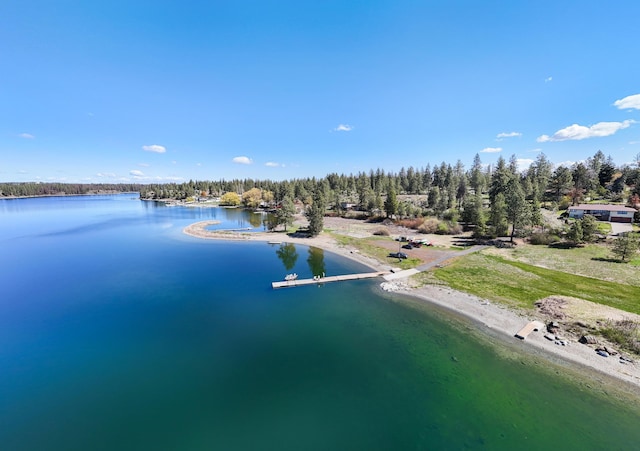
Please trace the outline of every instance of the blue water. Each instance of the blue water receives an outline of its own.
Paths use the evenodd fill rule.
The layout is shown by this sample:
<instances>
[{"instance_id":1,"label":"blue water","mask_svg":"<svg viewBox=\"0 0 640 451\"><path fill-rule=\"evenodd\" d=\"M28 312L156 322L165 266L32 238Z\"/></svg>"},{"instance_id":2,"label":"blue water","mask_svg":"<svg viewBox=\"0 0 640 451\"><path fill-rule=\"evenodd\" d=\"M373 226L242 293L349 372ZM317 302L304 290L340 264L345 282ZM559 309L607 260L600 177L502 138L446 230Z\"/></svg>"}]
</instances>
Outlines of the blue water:
<instances>
[{"instance_id":1,"label":"blue water","mask_svg":"<svg viewBox=\"0 0 640 451\"><path fill-rule=\"evenodd\" d=\"M220 220L219 228L253 227L254 218L240 210L170 207L138 200L136 195L106 196L0 200L0 447L13 450L140 449L308 450L313 449L630 449L640 440L639 412L601 394L602 390L542 371L529 361L504 358L467 327L439 313L430 314L415 309L401 299L381 293L374 281L358 281L272 291L270 283L293 271L306 278L323 271L328 275L367 270L362 266L313 247L199 240L182 234L183 226L205 219Z\"/></svg>"}]
</instances>

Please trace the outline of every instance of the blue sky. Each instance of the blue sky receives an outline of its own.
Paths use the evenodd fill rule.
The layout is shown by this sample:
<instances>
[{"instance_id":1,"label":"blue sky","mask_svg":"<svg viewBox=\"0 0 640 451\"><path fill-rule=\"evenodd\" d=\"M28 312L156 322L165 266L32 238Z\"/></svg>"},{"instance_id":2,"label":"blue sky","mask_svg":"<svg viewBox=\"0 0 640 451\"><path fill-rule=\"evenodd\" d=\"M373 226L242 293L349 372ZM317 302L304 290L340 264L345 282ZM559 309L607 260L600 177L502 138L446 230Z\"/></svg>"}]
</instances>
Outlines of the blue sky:
<instances>
[{"instance_id":1,"label":"blue sky","mask_svg":"<svg viewBox=\"0 0 640 451\"><path fill-rule=\"evenodd\" d=\"M0 11L0 181L151 182L243 178L279 180L382 168L389 171L461 160L468 169L477 152L486 165L515 154L524 167L542 151L555 164L576 162L601 150L618 164L630 163L640 151L640 65L637 24L640 1L385 1L242 1L53 1L3 0Z\"/></svg>"}]
</instances>

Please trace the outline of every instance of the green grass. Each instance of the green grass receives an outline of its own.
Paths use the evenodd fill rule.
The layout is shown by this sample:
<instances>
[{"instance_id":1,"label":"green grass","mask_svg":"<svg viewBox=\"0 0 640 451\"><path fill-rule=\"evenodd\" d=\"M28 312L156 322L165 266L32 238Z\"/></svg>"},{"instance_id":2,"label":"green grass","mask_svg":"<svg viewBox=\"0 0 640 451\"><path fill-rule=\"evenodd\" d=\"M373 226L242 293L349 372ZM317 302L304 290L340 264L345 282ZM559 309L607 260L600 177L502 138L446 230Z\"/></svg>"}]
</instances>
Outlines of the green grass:
<instances>
[{"instance_id":1,"label":"green grass","mask_svg":"<svg viewBox=\"0 0 640 451\"><path fill-rule=\"evenodd\" d=\"M613 254L609 246L602 244L591 244L580 247L565 249L530 245L518 246L513 249L487 249L484 253L499 256L508 260L514 260L532 265L539 266L563 272L629 285L640 286L640 280L637 267L633 264L640 265L640 255L639 253L631 263L620 263Z\"/></svg>"},{"instance_id":2,"label":"green grass","mask_svg":"<svg viewBox=\"0 0 640 451\"><path fill-rule=\"evenodd\" d=\"M455 289L471 293L481 297L529 309L533 308L535 301L553 295L564 295L583 299L634 313L640 314L640 287L617 283L571 274L565 272L543 268L482 253L477 253L457 259L447 266L436 271L435 276Z\"/></svg>"}]
</instances>

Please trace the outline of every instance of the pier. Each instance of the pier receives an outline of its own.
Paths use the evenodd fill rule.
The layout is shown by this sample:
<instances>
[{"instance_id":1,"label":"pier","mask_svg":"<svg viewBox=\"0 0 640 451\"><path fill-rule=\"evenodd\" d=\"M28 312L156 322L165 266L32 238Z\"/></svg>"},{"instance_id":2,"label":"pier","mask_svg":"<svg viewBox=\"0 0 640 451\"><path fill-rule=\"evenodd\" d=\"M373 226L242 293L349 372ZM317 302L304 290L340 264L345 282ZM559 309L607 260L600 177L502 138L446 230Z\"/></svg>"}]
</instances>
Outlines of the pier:
<instances>
[{"instance_id":1,"label":"pier","mask_svg":"<svg viewBox=\"0 0 640 451\"><path fill-rule=\"evenodd\" d=\"M389 273L388 271L378 271L380 272L365 273L330 276L308 279L299 279L288 281L280 281L272 282L272 289L281 288L302 286L307 285L320 284L343 281L375 278L383 276Z\"/></svg>"}]
</instances>

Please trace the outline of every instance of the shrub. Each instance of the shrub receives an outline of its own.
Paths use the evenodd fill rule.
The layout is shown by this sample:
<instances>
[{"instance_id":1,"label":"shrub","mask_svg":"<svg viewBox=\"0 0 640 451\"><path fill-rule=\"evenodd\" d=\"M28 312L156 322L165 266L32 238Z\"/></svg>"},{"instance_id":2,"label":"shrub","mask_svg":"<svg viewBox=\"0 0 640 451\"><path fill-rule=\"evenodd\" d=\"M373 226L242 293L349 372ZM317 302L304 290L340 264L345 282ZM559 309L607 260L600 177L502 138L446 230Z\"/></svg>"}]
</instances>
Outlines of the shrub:
<instances>
[{"instance_id":1,"label":"shrub","mask_svg":"<svg viewBox=\"0 0 640 451\"><path fill-rule=\"evenodd\" d=\"M571 207L572 202L570 197L568 196L564 196L561 200L558 205L558 209L561 210L567 210L570 205Z\"/></svg>"},{"instance_id":2,"label":"shrub","mask_svg":"<svg viewBox=\"0 0 640 451\"><path fill-rule=\"evenodd\" d=\"M462 232L462 226L457 223L454 223L446 221L440 221L437 226L436 234L445 235L452 235L457 234Z\"/></svg>"},{"instance_id":3,"label":"shrub","mask_svg":"<svg viewBox=\"0 0 640 451\"><path fill-rule=\"evenodd\" d=\"M435 218L428 218L423 221L423 223L418 227L418 231L422 233L429 234L433 234L437 232L439 221Z\"/></svg>"},{"instance_id":4,"label":"shrub","mask_svg":"<svg viewBox=\"0 0 640 451\"><path fill-rule=\"evenodd\" d=\"M404 227L416 230L419 230L420 227L424 221L424 219L422 218L415 218L413 219L404 219L397 222L398 225Z\"/></svg>"},{"instance_id":5,"label":"shrub","mask_svg":"<svg viewBox=\"0 0 640 451\"><path fill-rule=\"evenodd\" d=\"M529 242L533 245L548 245L554 242L561 241L559 236L549 232L538 232L532 234L529 238Z\"/></svg>"},{"instance_id":6,"label":"shrub","mask_svg":"<svg viewBox=\"0 0 640 451\"><path fill-rule=\"evenodd\" d=\"M455 235L459 234L463 232L463 226L456 222L455 223L451 222L453 223L448 223L448 234Z\"/></svg>"},{"instance_id":7,"label":"shrub","mask_svg":"<svg viewBox=\"0 0 640 451\"><path fill-rule=\"evenodd\" d=\"M373 233L373 235L380 236L388 236L390 235L388 230L385 228L378 228L380 229L376 229Z\"/></svg>"},{"instance_id":8,"label":"shrub","mask_svg":"<svg viewBox=\"0 0 640 451\"><path fill-rule=\"evenodd\" d=\"M608 320L606 326L599 331L599 333L608 340L613 342L622 347L636 354L640 354L640 335L638 325L639 324L631 320L626 319L618 321L614 321Z\"/></svg>"}]
</instances>

